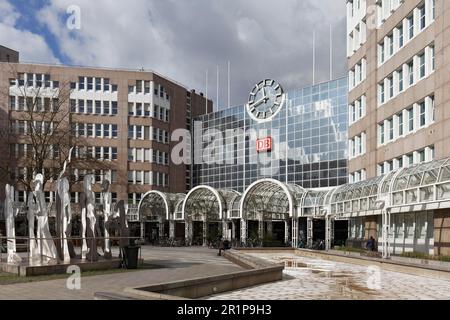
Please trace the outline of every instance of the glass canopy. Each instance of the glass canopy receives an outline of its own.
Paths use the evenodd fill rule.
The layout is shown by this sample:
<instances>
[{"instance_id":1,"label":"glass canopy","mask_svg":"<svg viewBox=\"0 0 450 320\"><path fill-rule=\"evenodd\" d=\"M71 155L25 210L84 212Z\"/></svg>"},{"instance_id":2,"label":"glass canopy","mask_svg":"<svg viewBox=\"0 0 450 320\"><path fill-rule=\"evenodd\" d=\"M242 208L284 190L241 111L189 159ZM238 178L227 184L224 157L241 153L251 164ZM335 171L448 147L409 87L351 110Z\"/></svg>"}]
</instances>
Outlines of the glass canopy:
<instances>
[{"instance_id":1,"label":"glass canopy","mask_svg":"<svg viewBox=\"0 0 450 320\"><path fill-rule=\"evenodd\" d=\"M217 221L224 219L270 220L282 220L302 216L323 216L329 212L337 218L345 218L356 216L379 214L383 208L389 208L393 213L402 210L426 210L433 209L438 203L441 208L446 202L450 207L450 158L420 164L393 171L388 174L353 184L347 184L333 189L316 189L306 190L296 184L287 184L271 179L262 179L249 186L243 195L234 190L217 190L208 186L200 186L191 190L188 195L163 193L156 191L152 191L144 195L139 205L139 217L159 221L168 219L202 221L206 220Z\"/></svg>"},{"instance_id":2,"label":"glass canopy","mask_svg":"<svg viewBox=\"0 0 450 320\"><path fill-rule=\"evenodd\" d=\"M227 217L227 213L228 209L235 199L241 195L237 192L232 190L217 190L208 186L200 186L191 190L186 197L183 206L182 211L184 219L188 219L194 221L219 221Z\"/></svg>"},{"instance_id":3,"label":"glass canopy","mask_svg":"<svg viewBox=\"0 0 450 320\"><path fill-rule=\"evenodd\" d=\"M267 221L276 220L284 220L290 217L294 217L301 203L303 196L307 191L298 185L290 184L285 184L273 179L264 179L255 182L246 190L241 200L241 217L250 220L263 220Z\"/></svg>"},{"instance_id":4,"label":"glass canopy","mask_svg":"<svg viewBox=\"0 0 450 320\"><path fill-rule=\"evenodd\" d=\"M166 220L170 220L174 219L174 215L176 204L181 201L184 200L185 196L184 194L175 194L165 193L157 191L150 191L143 196L139 204L138 208L138 212L140 219L144 219L144 218L148 221L162 222Z\"/></svg>"}]
</instances>

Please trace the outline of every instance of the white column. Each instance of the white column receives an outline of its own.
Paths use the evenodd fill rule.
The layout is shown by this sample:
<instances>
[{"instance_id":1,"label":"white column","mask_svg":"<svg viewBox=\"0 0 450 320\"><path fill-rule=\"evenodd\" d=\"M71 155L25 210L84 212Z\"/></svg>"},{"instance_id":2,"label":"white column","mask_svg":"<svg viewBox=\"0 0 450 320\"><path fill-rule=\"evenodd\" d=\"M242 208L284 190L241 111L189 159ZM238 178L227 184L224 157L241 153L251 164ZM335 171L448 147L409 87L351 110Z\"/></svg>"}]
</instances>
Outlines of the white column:
<instances>
[{"instance_id":1,"label":"white column","mask_svg":"<svg viewBox=\"0 0 450 320\"><path fill-rule=\"evenodd\" d=\"M235 220L232 220L232 239L230 240L236 240L236 224Z\"/></svg>"},{"instance_id":2,"label":"white column","mask_svg":"<svg viewBox=\"0 0 450 320\"><path fill-rule=\"evenodd\" d=\"M176 238L175 237L175 221L170 221L169 224L169 237L172 239Z\"/></svg>"},{"instance_id":3,"label":"white column","mask_svg":"<svg viewBox=\"0 0 450 320\"><path fill-rule=\"evenodd\" d=\"M246 243L247 239L247 221L245 219L241 219L241 241L244 245Z\"/></svg>"},{"instance_id":4,"label":"white column","mask_svg":"<svg viewBox=\"0 0 450 320\"><path fill-rule=\"evenodd\" d=\"M312 246L313 242L313 218L309 217L307 219L307 245L308 247Z\"/></svg>"},{"instance_id":5,"label":"white column","mask_svg":"<svg viewBox=\"0 0 450 320\"><path fill-rule=\"evenodd\" d=\"M203 221L203 245L205 248L208 244L207 240L208 228L208 223L207 221Z\"/></svg>"},{"instance_id":6,"label":"white column","mask_svg":"<svg viewBox=\"0 0 450 320\"><path fill-rule=\"evenodd\" d=\"M292 246L293 248L297 248L298 246L298 233L299 235L298 226L298 218L292 218Z\"/></svg>"},{"instance_id":7,"label":"white column","mask_svg":"<svg viewBox=\"0 0 450 320\"><path fill-rule=\"evenodd\" d=\"M224 239L231 240L229 239L228 238L228 222L224 220L222 222L222 236L223 234L222 238Z\"/></svg>"},{"instance_id":8,"label":"white column","mask_svg":"<svg viewBox=\"0 0 450 320\"><path fill-rule=\"evenodd\" d=\"M263 240L264 238L264 221L260 220L258 222L258 238L259 236L260 240Z\"/></svg>"},{"instance_id":9,"label":"white column","mask_svg":"<svg viewBox=\"0 0 450 320\"><path fill-rule=\"evenodd\" d=\"M286 220L284 221L285 229L285 243L287 244L289 241L290 235L289 232L290 234L289 230L290 232L289 228L289 224L288 220Z\"/></svg>"}]
</instances>

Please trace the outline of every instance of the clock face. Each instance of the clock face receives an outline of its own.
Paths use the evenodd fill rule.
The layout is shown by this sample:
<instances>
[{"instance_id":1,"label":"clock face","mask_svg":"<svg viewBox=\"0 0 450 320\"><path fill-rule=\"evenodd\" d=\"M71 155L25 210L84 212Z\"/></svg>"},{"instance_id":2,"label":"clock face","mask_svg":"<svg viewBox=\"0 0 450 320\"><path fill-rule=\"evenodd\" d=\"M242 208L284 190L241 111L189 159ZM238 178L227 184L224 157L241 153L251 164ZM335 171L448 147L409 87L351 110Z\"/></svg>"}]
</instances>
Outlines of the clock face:
<instances>
[{"instance_id":1,"label":"clock face","mask_svg":"<svg viewBox=\"0 0 450 320\"><path fill-rule=\"evenodd\" d=\"M257 84L254 88L250 94L249 101L247 105L247 111L252 119L258 122L267 122L274 118L282 108L284 103L285 97L284 92L281 86L276 82L274 80L266 79Z\"/></svg>"}]
</instances>

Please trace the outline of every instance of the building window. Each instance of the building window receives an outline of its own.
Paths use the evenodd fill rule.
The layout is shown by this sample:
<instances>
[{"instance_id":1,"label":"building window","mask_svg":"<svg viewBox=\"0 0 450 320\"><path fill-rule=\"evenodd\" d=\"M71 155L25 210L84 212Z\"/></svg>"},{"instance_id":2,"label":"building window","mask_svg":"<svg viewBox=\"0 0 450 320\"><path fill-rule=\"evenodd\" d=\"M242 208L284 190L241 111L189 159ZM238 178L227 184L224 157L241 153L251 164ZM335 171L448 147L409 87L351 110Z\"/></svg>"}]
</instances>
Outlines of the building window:
<instances>
[{"instance_id":1,"label":"building window","mask_svg":"<svg viewBox=\"0 0 450 320\"><path fill-rule=\"evenodd\" d=\"M430 46L431 58L431 70L434 71L435 69L435 48L433 45L431 48Z\"/></svg>"},{"instance_id":2,"label":"building window","mask_svg":"<svg viewBox=\"0 0 450 320\"><path fill-rule=\"evenodd\" d=\"M393 77L389 77L391 78L388 78L389 86L389 98L393 98L394 96L394 84Z\"/></svg>"},{"instance_id":3,"label":"building window","mask_svg":"<svg viewBox=\"0 0 450 320\"><path fill-rule=\"evenodd\" d=\"M112 101L114 102L111 102L111 114L113 115L117 115L118 113L118 106L116 101Z\"/></svg>"},{"instance_id":4,"label":"building window","mask_svg":"<svg viewBox=\"0 0 450 320\"><path fill-rule=\"evenodd\" d=\"M78 85L79 90L84 90L85 88L85 77L79 77L79 87Z\"/></svg>"},{"instance_id":5,"label":"building window","mask_svg":"<svg viewBox=\"0 0 450 320\"><path fill-rule=\"evenodd\" d=\"M380 144L384 144L385 142L385 128L384 123L379 125L380 140Z\"/></svg>"},{"instance_id":6,"label":"building window","mask_svg":"<svg viewBox=\"0 0 450 320\"><path fill-rule=\"evenodd\" d=\"M398 132L399 136L403 136L403 124L404 126L403 121L403 113L399 113L401 114L398 114Z\"/></svg>"},{"instance_id":7,"label":"building window","mask_svg":"<svg viewBox=\"0 0 450 320\"><path fill-rule=\"evenodd\" d=\"M425 63L425 55L424 53L419 56L419 64L420 62L419 71L419 77L421 78L425 77L425 70L426 72Z\"/></svg>"},{"instance_id":8,"label":"building window","mask_svg":"<svg viewBox=\"0 0 450 320\"><path fill-rule=\"evenodd\" d=\"M407 18L408 23L409 35L409 39L412 39L414 36L414 17L413 15Z\"/></svg>"},{"instance_id":9,"label":"building window","mask_svg":"<svg viewBox=\"0 0 450 320\"><path fill-rule=\"evenodd\" d=\"M93 90L93 79L92 77L88 77L87 80L87 90Z\"/></svg>"},{"instance_id":10,"label":"building window","mask_svg":"<svg viewBox=\"0 0 450 320\"><path fill-rule=\"evenodd\" d=\"M426 24L426 13L425 6L423 6L419 8L420 18L420 30L423 30L425 28Z\"/></svg>"},{"instance_id":11,"label":"building window","mask_svg":"<svg viewBox=\"0 0 450 320\"><path fill-rule=\"evenodd\" d=\"M412 60L409 64L408 62L408 72L409 84L410 86L414 84L414 64Z\"/></svg>"},{"instance_id":12,"label":"building window","mask_svg":"<svg viewBox=\"0 0 450 320\"><path fill-rule=\"evenodd\" d=\"M103 80L103 89L105 92L109 92L110 90L110 80L106 78L104 79Z\"/></svg>"},{"instance_id":13,"label":"building window","mask_svg":"<svg viewBox=\"0 0 450 320\"><path fill-rule=\"evenodd\" d=\"M394 138L394 129L393 120L391 119L392 120L388 120L389 128L389 139L391 142Z\"/></svg>"},{"instance_id":14,"label":"building window","mask_svg":"<svg viewBox=\"0 0 450 320\"><path fill-rule=\"evenodd\" d=\"M401 26L398 28L399 38L399 48L402 48L404 44L404 35L403 26Z\"/></svg>"},{"instance_id":15,"label":"building window","mask_svg":"<svg viewBox=\"0 0 450 320\"><path fill-rule=\"evenodd\" d=\"M389 54L391 57L394 53L394 40L393 35L391 35L388 37L389 41Z\"/></svg>"},{"instance_id":16,"label":"building window","mask_svg":"<svg viewBox=\"0 0 450 320\"><path fill-rule=\"evenodd\" d=\"M413 132L414 130L414 110L413 108L409 108L407 111L408 117L408 130L409 132Z\"/></svg>"},{"instance_id":17,"label":"building window","mask_svg":"<svg viewBox=\"0 0 450 320\"><path fill-rule=\"evenodd\" d=\"M102 91L102 89L101 78L95 78L96 91Z\"/></svg>"},{"instance_id":18,"label":"building window","mask_svg":"<svg viewBox=\"0 0 450 320\"><path fill-rule=\"evenodd\" d=\"M382 105L385 101L385 87L384 83L383 83L379 85L380 97L380 102Z\"/></svg>"},{"instance_id":19,"label":"building window","mask_svg":"<svg viewBox=\"0 0 450 320\"><path fill-rule=\"evenodd\" d=\"M424 101L419 104L419 112L420 127L422 127L426 125L426 110L425 103Z\"/></svg>"}]
</instances>

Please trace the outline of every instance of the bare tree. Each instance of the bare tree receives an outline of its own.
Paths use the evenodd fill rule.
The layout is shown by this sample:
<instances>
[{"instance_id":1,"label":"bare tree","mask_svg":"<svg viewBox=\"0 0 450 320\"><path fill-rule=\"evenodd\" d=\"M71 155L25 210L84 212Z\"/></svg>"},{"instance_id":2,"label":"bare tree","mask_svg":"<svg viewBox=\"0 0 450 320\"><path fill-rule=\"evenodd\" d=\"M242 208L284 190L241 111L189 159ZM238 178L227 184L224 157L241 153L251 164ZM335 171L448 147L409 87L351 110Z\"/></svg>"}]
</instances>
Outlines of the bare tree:
<instances>
[{"instance_id":1,"label":"bare tree","mask_svg":"<svg viewBox=\"0 0 450 320\"><path fill-rule=\"evenodd\" d=\"M77 146L90 147L88 140L77 135L71 120L71 95L71 87L70 82L51 81L44 73L41 79L30 81L24 79L23 74L19 73L15 64L10 64L10 83L0 91L0 101L8 104L8 112L3 117L0 133L0 144L3 150L0 163L0 181L4 183L12 183L24 191L31 191L33 186L33 177L38 173L43 173L45 190L54 190L51 182L56 181L65 161L69 159L69 151L74 147L73 152L78 153ZM71 176L71 182L75 184L73 169L106 170L111 168L111 164L100 160L91 155L77 157L74 154L65 171Z\"/></svg>"}]
</instances>

